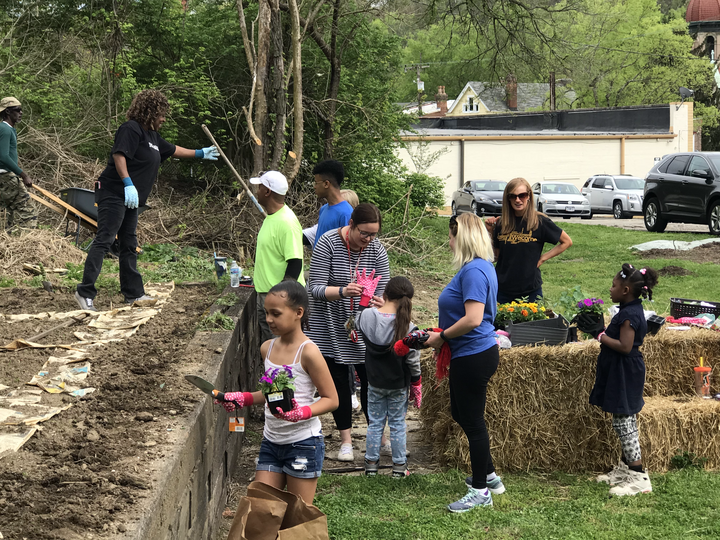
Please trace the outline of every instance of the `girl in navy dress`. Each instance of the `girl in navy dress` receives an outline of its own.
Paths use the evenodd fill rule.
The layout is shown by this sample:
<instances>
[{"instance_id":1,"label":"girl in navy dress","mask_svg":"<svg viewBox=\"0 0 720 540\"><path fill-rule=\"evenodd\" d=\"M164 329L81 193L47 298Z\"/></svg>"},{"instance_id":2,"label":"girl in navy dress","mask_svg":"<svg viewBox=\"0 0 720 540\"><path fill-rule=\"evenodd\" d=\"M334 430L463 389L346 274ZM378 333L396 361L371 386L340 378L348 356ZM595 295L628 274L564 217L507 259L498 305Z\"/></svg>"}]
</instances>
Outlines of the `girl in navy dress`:
<instances>
[{"instance_id":1,"label":"girl in navy dress","mask_svg":"<svg viewBox=\"0 0 720 540\"><path fill-rule=\"evenodd\" d=\"M636 416L644 405L643 392L645 377L645 366L642 354L639 349L647 332L647 328L641 298L652 299L652 289L658 282L658 273L650 268L638 269L629 264L624 264L614 279L610 291L611 301L619 303L619 310L606 329L602 323L596 322L586 314L578 315L577 322L578 328L596 337L601 344L601 348L597 363L596 379L589 401L612 415L612 425L620 440L622 451L621 461L610 473L599 476L596 480L611 484L610 495L620 496L651 492L652 488L647 472L643 469Z\"/></svg>"}]
</instances>

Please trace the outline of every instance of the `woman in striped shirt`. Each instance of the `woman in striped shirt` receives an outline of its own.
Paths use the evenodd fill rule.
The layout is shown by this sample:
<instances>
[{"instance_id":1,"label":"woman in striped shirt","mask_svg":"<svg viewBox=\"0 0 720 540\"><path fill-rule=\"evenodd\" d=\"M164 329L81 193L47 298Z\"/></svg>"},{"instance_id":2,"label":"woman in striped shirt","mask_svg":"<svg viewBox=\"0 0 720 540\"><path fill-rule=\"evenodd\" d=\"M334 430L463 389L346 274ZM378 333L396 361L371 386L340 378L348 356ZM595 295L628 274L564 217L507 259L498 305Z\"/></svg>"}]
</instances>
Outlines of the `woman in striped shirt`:
<instances>
[{"instance_id":1,"label":"woman in striped shirt","mask_svg":"<svg viewBox=\"0 0 720 540\"><path fill-rule=\"evenodd\" d=\"M351 434L352 418L350 368L352 364L361 381L361 403L367 419L367 380L364 363L365 349L364 341L354 323L364 287L357 282L357 272L370 274L374 270L375 276L380 278L370 302L370 306L381 307L384 303L382 297L385 286L389 280L389 263L386 250L377 238L381 227L381 215L376 206L364 202L355 208L347 226L325 233L316 243L311 261L308 283L308 290L310 294L310 322L307 334L319 348L326 360L338 392L339 406L333 413L336 426L340 433L341 447L337 457L341 461L354 461Z\"/></svg>"}]
</instances>

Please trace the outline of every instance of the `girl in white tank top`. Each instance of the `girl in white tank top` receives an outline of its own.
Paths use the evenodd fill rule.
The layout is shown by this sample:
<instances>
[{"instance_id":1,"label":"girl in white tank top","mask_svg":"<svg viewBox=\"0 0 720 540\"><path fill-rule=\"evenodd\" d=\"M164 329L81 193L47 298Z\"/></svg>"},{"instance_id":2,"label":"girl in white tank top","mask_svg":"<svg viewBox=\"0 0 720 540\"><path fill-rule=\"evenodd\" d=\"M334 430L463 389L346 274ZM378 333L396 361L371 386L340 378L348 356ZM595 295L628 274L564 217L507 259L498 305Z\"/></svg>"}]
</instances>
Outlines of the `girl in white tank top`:
<instances>
[{"instance_id":1,"label":"girl in white tank top","mask_svg":"<svg viewBox=\"0 0 720 540\"><path fill-rule=\"evenodd\" d=\"M271 330L278 337L261 344L265 370L283 369L286 365L292 370L295 387L292 410L284 412L275 407L269 408L261 391L226 393L223 406L230 412L236 408L263 403L265 410L265 424L256 473L256 480L301 496L306 503L312 504L324 456L324 446L319 415L335 410L338 405L337 392L325 360L317 347L303 332L303 326L307 324L308 312L308 297L305 288L295 281L288 280L276 285L268 292L265 302L266 319ZM313 398L317 389L320 398Z\"/></svg>"}]
</instances>

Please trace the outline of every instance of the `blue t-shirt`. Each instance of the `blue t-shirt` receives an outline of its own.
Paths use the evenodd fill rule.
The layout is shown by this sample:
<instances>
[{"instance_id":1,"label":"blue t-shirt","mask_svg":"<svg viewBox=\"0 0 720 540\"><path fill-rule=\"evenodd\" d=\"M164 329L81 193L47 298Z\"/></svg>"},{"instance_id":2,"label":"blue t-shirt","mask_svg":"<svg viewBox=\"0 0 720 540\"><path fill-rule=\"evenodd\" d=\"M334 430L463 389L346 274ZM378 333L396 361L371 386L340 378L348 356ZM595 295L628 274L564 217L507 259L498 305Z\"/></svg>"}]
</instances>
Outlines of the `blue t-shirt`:
<instances>
[{"instance_id":1,"label":"blue t-shirt","mask_svg":"<svg viewBox=\"0 0 720 540\"><path fill-rule=\"evenodd\" d=\"M326 204L321 207L319 213L318 227L316 233L314 247L321 236L327 232L348 225L350 217L353 211L353 208L347 201L343 201L333 206Z\"/></svg>"},{"instance_id":2,"label":"blue t-shirt","mask_svg":"<svg viewBox=\"0 0 720 540\"><path fill-rule=\"evenodd\" d=\"M461 336L449 340L452 358L468 356L482 352L497 344L494 335L494 321L497 309L497 295L498 285L496 273L492 263L480 258L476 258L462 267L441 293L438 300L440 328L445 329L449 328L465 315L465 309L464 302L469 301L475 301L485 304L483 320L480 326Z\"/></svg>"}]
</instances>

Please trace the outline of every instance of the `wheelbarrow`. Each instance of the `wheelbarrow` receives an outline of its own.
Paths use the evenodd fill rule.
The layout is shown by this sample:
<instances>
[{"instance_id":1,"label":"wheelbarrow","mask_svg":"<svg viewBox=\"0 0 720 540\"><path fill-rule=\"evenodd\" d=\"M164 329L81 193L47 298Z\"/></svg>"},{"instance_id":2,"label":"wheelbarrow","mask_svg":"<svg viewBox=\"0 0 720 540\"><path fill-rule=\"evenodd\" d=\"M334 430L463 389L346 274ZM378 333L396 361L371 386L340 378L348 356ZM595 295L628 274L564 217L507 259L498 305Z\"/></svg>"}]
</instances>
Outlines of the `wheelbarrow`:
<instances>
[{"instance_id":1,"label":"wheelbarrow","mask_svg":"<svg viewBox=\"0 0 720 540\"><path fill-rule=\"evenodd\" d=\"M88 229L93 234L97 232L97 223L98 211L94 191L82 188L71 187L61 190L59 198L38 185L32 184L34 189L52 202L50 202L30 191L30 197L63 216L66 220L66 227L65 236L75 235L75 242L78 247L81 227ZM74 233L69 232L69 222L77 223L77 227ZM117 256L118 251L117 240L111 248L110 252ZM151 207L144 205L138 208L138 215Z\"/></svg>"}]
</instances>

